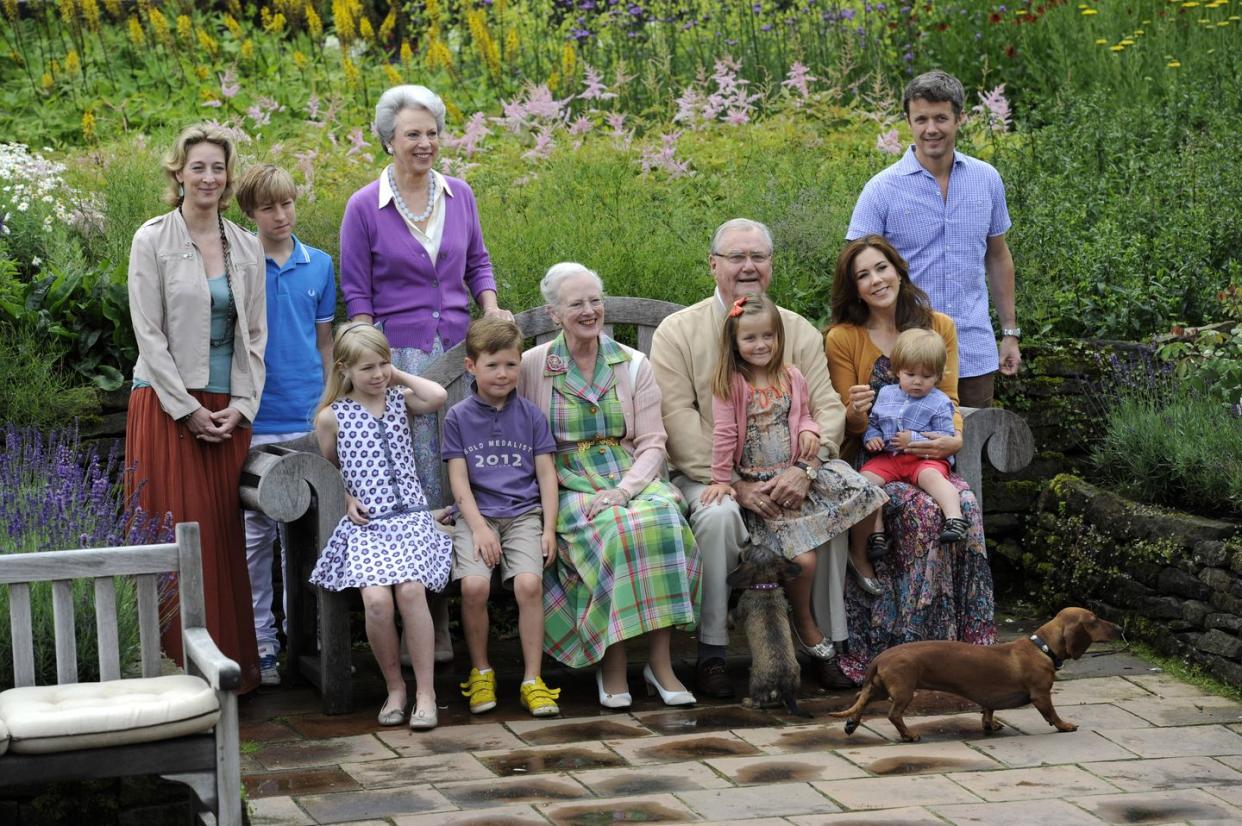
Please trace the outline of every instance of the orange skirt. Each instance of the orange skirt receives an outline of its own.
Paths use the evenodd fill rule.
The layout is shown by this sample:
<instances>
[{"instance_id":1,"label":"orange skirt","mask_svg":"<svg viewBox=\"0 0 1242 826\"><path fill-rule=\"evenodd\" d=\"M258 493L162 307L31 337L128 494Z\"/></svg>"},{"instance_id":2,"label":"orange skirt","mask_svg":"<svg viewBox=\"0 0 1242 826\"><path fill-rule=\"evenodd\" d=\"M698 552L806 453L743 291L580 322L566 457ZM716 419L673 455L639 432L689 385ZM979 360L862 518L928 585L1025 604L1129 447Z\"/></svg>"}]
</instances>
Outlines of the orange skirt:
<instances>
[{"instance_id":1,"label":"orange skirt","mask_svg":"<svg viewBox=\"0 0 1242 826\"><path fill-rule=\"evenodd\" d=\"M149 515L171 513L174 522L199 522L200 529L207 630L224 654L241 665L243 693L259 687L259 667L239 493L240 473L248 453L251 434L249 427L236 428L231 439L215 444L196 440L186 425L174 421L161 407L154 389L142 386L131 393L126 430L125 473L127 498L138 487L138 503ZM178 594L174 586L161 589L162 642L165 653L183 667L184 663ZM229 406L228 394L189 391L206 409L215 411Z\"/></svg>"}]
</instances>

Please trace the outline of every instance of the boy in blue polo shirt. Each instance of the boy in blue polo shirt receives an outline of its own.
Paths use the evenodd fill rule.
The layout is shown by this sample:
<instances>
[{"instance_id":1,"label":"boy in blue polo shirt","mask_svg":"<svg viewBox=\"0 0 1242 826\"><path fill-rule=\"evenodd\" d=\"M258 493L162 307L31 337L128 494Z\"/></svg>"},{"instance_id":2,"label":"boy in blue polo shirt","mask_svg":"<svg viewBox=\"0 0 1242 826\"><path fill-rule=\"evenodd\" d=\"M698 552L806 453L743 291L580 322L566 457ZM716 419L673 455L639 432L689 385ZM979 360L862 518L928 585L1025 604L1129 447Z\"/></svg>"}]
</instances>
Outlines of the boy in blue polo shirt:
<instances>
[{"instance_id":1,"label":"boy in blue polo shirt","mask_svg":"<svg viewBox=\"0 0 1242 826\"><path fill-rule=\"evenodd\" d=\"M519 613L519 636L525 667L519 702L536 718L558 714L559 689L548 689L540 675L544 630L542 571L555 560L558 486L554 460L556 445L546 418L538 407L515 392L521 359L522 332L512 321L484 317L473 322L467 332L465 368L475 379L474 393L448 411L443 426L442 451L459 516L454 527L453 579L461 582L462 625L472 665L467 681L460 685L473 713L488 711L496 706L496 677L488 659L488 599L493 571L499 564L504 585L514 591Z\"/></svg>"},{"instance_id":2,"label":"boy in blue polo shirt","mask_svg":"<svg viewBox=\"0 0 1242 826\"><path fill-rule=\"evenodd\" d=\"M335 313L336 298L333 262L326 253L303 244L293 234L296 218L294 181L286 171L269 163L251 166L239 181L236 195L239 208L255 222L266 259L268 341L265 354L266 378L257 416L252 425L252 446L291 440L311 434L311 413L321 398L332 360L332 325ZM277 661L279 649L273 613L273 544L277 536L277 523L263 514L247 510L245 514L246 544L262 685L280 685ZM285 563L282 539L282 572Z\"/></svg>"}]
</instances>

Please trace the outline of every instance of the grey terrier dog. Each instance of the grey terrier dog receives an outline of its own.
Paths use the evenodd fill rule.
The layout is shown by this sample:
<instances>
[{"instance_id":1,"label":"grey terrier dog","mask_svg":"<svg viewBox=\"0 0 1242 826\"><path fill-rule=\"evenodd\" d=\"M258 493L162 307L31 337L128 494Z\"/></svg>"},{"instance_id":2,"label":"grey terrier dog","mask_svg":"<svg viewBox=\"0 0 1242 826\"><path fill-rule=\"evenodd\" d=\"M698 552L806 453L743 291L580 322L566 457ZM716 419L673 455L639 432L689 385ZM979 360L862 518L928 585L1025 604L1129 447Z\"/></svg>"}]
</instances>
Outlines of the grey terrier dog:
<instances>
[{"instance_id":1,"label":"grey terrier dog","mask_svg":"<svg viewBox=\"0 0 1242 826\"><path fill-rule=\"evenodd\" d=\"M796 697L800 682L800 666L796 658L788 616L789 606L782 587L800 573L801 567L773 549L752 543L744 549L739 566L727 576L729 587L746 589L739 597L734 614L736 621L745 628L752 657L749 685L749 696L742 703L748 707L766 707L783 705L790 714L808 718L812 716L798 706Z\"/></svg>"}]
</instances>

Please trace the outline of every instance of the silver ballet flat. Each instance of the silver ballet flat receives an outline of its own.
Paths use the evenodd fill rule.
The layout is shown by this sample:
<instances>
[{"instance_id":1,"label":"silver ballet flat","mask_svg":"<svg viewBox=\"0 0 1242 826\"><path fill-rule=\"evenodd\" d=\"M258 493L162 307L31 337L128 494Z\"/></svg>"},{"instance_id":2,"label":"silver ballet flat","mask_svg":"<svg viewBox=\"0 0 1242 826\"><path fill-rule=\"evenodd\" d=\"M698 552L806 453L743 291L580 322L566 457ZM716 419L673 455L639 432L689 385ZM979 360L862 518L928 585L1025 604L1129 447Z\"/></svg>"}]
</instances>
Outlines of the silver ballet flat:
<instances>
[{"instance_id":1,"label":"silver ballet flat","mask_svg":"<svg viewBox=\"0 0 1242 826\"><path fill-rule=\"evenodd\" d=\"M857 568L851 558L847 557L847 566L849 570L854 576L861 589L874 596L884 593L884 587L877 578L863 575Z\"/></svg>"}]
</instances>

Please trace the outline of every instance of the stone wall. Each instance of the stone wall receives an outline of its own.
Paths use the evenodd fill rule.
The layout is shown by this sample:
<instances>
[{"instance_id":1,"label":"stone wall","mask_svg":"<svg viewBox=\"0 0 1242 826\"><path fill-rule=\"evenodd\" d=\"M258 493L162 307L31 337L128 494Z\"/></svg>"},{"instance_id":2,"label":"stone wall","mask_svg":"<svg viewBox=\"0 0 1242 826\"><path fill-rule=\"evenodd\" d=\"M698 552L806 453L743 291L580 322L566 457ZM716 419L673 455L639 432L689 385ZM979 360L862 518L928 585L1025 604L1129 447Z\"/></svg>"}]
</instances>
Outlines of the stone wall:
<instances>
[{"instance_id":1,"label":"stone wall","mask_svg":"<svg viewBox=\"0 0 1242 826\"><path fill-rule=\"evenodd\" d=\"M1223 681L1242 686L1242 525L1137 504L1069 475L1056 476L1040 494L1019 564L1036 598L1052 607L1081 603L1127 627L1127 636L1140 638L1164 654L1188 659Z\"/></svg>"}]
</instances>

